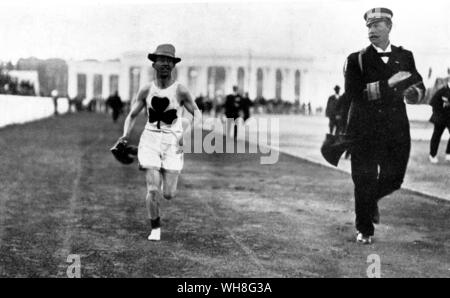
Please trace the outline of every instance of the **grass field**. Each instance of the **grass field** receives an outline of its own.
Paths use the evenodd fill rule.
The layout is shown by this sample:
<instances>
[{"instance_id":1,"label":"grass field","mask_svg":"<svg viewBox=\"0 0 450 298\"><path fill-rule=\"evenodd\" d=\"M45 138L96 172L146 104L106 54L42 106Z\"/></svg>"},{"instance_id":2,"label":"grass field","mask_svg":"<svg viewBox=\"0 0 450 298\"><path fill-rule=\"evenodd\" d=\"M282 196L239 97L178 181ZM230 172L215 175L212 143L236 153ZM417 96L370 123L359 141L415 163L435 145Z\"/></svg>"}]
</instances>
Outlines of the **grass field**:
<instances>
[{"instance_id":1,"label":"grass field","mask_svg":"<svg viewBox=\"0 0 450 298\"><path fill-rule=\"evenodd\" d=\"M12 126L0 129L1 160L0 185L0 277L66 277L68 254L80 254L82 277L365 277L370 253L380 255L382 277L450 277L450 234L449 229L450 203L431 199L403 190L384 199L380 205L382 225L377 226L375 242L372 246L361 246L354 243L352 184L349 175L282 154L277 164L260 166L259 154L185 154L185 167L179 183L179 196L172 201L162 201L162 241L158 243L146 241L149 229L145 221L145 183L143 174L136 165L124 166L114 160L108 149L121 133L121 125L113 125L107 115L83 113L61 116L19 126ZM133 135L136 142L139 131ZM144 124L141 118L138 127Z\"/></svg>"}]
</instances>

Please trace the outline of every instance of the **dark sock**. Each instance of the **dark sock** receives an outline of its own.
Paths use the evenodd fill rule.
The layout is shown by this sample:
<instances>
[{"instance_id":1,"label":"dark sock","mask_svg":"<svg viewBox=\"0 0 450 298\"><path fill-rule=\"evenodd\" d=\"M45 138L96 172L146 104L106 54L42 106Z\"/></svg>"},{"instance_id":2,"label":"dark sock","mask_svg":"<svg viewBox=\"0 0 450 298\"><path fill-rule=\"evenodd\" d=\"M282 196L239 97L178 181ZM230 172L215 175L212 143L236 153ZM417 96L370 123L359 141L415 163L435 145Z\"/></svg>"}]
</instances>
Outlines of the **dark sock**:
<instances>
[{"instance_id":1,"label":"dark sock","mask_svg":"<svg viewBox=\"0 0 450 298\"><path fill-rule=\"evenodd\" d=\"M150 222L151 220L151 228L154 229L159 228L161 226L160 223L160 217L159 217L155 219L151 219Z\"/></svg>"}]
</instances>

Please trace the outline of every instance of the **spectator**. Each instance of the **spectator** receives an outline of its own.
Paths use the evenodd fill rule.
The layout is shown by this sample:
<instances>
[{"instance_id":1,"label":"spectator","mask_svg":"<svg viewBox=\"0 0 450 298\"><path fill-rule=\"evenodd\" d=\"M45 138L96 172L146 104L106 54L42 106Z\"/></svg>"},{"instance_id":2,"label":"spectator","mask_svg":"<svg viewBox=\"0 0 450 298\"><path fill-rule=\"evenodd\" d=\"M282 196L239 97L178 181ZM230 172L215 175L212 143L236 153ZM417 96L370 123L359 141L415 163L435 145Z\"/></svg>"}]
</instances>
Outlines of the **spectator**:
<instances>
[{"instance_id":1,"label":"spectator","mask_svg":"<svg viewBox=\"0 0 450 298\"><path fill-rule=\"evenodd\" d=\"M337 107L339 98L340 88L339 86L334 86L335 94L331 95L328 99L325 114L329 119L329 134L333 134L337 133L338 127L338 117Z\"/></svg>"},{"instance_id":2,"label":"spectator","mask_svg":"<svg viewBox=\"0 0 450 298\"><path fill-rule=\"evenodd\" d=\"M227 134L231 136L231 127L234 123L234 134L233 134L235 141L237 138L238 128L237 121L238 117L239 119L239 112L241 108L242 98L238 92L238 88L237 86L233 86L233 93L228 95L227 96L224 104L225 114L225 115L227 119Z\"/></svg>"},{"instance_id":3,"label":"spectator","mask_svg":"<svg viewBox=\"0 0 450 298\"><path fill-rule=\"evenodd\" d=\"M430 143L430 152L429 159L431 163L438 163L437 153L440 141L443 133L446 127L450 133L450 79L448 79L447 84L443 88L439 89L431 99L430 104L433 110L432 116L430 120L434 125L434 129ZM449 139L446 150L446 160L450 162L450 139Z\"/></svg>"},{"instance_id":4,"label":"spectator","mask_svg":"<svg viewBox=\"0 0 450 298\"><path fill-rule=\"evenodd\" d=\"M123 111L123 103L117 91L112 95L107 98L106 103L106 105L110 107L112 110L112 119L115 124L120 115Z\"/></svg>"},{"instance_id":5,"label":"spectator","mask_svg":"<svg viewBox=\"0 0 450 298\"><path fill-rule=\"evenodd\" d=\"M250 107L254 105L253 104L251 100L249 99L248 92L246 92L244 97L242 99L241 107L243 114L243 118L244 122L251 117L250 116Z\"/></svg>"},{"instance_id":6,"label":"spectator","mask_svg":"<svg viewBox=\"0 0 450 298\"><path fill-rule=\"evenodd\" d=\"M54 115L57 115L58 113L58 91L55 89L51 91L51 96L53 101L54 109Z\"/></svg>"},{"instance_id":7,"label":"spectator","mask_svg":"<svg viewBox=\"0 0 450 298\"><path fill-rule=\"evenodd\" d=\"M337 115L336 113L337 125L337 129L336 134L341 134L345 133L348 115L348 114L350 107L350 101L348 95L347 97L345 91L339 98L336 107Z\"/></svg>"},{"instance_id":8,"label":"spectator","mask_svg":"<svg viewBox=\"0 0 450 298\"><path fill-rule=\"evenodd\" d=\"M205 104L204 106L205 101L203 96L201 93L200 96L195 99L195 102L202 113L203 113L205 109Z\"/></svg>"}]
</instances>

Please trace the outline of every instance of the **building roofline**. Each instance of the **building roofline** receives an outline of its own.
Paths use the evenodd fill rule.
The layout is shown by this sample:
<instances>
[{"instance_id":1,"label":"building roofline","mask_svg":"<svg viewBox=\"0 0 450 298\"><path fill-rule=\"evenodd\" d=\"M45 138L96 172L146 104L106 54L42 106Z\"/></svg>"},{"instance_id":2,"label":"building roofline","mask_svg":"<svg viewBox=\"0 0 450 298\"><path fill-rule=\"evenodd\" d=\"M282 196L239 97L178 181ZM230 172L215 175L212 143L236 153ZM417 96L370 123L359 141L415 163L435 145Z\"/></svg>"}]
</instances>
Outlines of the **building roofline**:
<instances>
[{"instance_id":1,"label":"building roofline","mask_svg":"<svg viewBox=\"0 0 450 298\"><path fill-rule=\"evenodd\" d=\"M217 51L213 50L209 52L203 51L199 51L195 52L191 51L187 52L187 51L178 53L177 56L183 59L200 59L205 58L234 59L249 59L249 58L257 60L278 60L297 61L299 60L304 61L311 62L315 59L312 56L306 55L276 54L272 53L268 54L252 53L251 52L247 53L226 51ZM147 57L148 52L144 51L127 51L122 54L122 57Z\"/></svg>"}]
</instances>

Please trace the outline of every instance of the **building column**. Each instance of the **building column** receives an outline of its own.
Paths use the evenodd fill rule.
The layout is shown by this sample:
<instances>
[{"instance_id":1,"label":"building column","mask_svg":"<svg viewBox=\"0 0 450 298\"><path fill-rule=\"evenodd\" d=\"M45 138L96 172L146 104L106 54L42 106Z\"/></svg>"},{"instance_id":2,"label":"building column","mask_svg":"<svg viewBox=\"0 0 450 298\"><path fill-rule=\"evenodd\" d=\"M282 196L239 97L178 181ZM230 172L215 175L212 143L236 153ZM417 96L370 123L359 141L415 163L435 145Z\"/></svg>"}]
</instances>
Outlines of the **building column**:
<instances>
[{"instance_id":1,"label":"building column","mask_svg":"<svg viewBox=\"0 0 450 298\"><path fill-rule=\"evenodd\" d=\"M231 94L233 90L233 86L236 85L237 85L237 70L238 68L234 66L229 66L224 69L226 70L225 77L225 94L223 95Z\"/></svg>"},{"instance_id":2,"label":"building column","mask_svg":"<svg viewBox=\"0 0 450 298\"><path fill-rule=\"evenodd\" d=\"M102 76L102 98L105 99L109 97L110 95L110 82L109 77L110 79L110 74L108 73L103 73Z\"/></svg>"},{"instance_id":3,"label":"building column","mask_svg":"<svg viewBox=\"0 0 450 298\"><path fill-rule=\"evenodd\" d=\"M293 68L291 69L290 70L291 75L290 78L290 92L289 92L292 102L295 102L296 98L295 91L295 76L296 70L297 69Z\"/></svg>"},{"instance_id":4,"label":"building column","mask_svg":"<svg viewBox=\"0 0 450 298\"><path fill-rule=\"evenodd\" d=\"M276 69L270 67L266 67L265 69L264 67L264 82L263 95L265 99L273 99L275 98L276 88L275 89L276 83Z\"/></svg>"},{"instance_id":5,"label":"building column","mask_svg":"<svg viewBox=\"0 0 450 298\"><path fill-rule=\"evenodd\" d=\"M88 99L92 99L94 96L94 74L92 73L86 73L86 98Z\"/></svg>"},{"instance_id":6,"label":"building column","mask_svg":"<svg viewBox=\"0 0 450 298\"><path fill-rule=\"evenodd\" d=\"M77 73L76 68L73 62L70 62L68 66L68 95L70 98L74 98L77 94L77 84L78 86L77 77Z\"/></svg>"},{"instance_id":7,"label":"building column","mask_svg":"<svg viewBox=\"0 0 450 298\"><path fill-rule=\"evenodd\" d=\"M185 70L182 75L183 75L184 79L183 79L185 83L185 86L188 86L189 80L189 74L190 76L189 71L191 66L189 65L188 64L185 68ZM196 94L195 90L188 90L190 91L192 96L196 97L199 95L197 94Z\"/></svg>"},{"instance_id":8,"label":"building column","mask_svg":"<svg viewBox=\"0 0 450 298\"><path fill-rule=\"evenodd\" d=\"M198 86L198 78L199 72L197 67L192 66L188 66L185 73L186 77L186 86L194 97L195 98L199 96L200 94ZM192 73L192 77L191 79L191 75Z\"/></svg>"},{"instance_id":9,"label":"building column","mask_svg":"<svg viewBox=\"0 0 450 298\"><path fill-rule=\"evenodd\" d=\"M307 103L308 101L308 92L309 92L308 88L309 84L308 85L309 78L308 71L305 69L301 69L300 78L300 103Z\"/></svg>"},{"instance_id":10,"label":"building column","mask_svg":"<svg viewBox=\"0 0 450 298\"><path fill-rule=\"evenodd\" d=\"M148 68L145 66L141 66L140 69L140 76L139 89L141 89L145 86L148 85L150 80L149 79Z\"/></svg>"},{"instance_id":11,"label":"building column","mask_svg":"<svg viewBox=\"0 0 450 298\"><path fill-rule=\"evenodd\" d=\"M133 100L128 98L129 96L130 77L129 75L130 69L129 65L125 64L121 67L121 68L119 76L119 93L123 101L128 101L126 102Z\"/></svg>"},{"instance_id":12,"label":"building column","mask_svg":"<svg viewBox=\"0 0 450 298\"><path fill-rule=\"evenodd\" d=\"M196 83L198 92L202 94L204 96L206 96L208 92L208 75L207 71L209 66L205 65L207 66L198 67L197 69L198 73L197 77L197 81Z\"/></svg>"},{"instance_id":13,"label":"building column","mask_svg":"<svg viewBox=\"0 0 450 298\"><path fill-rule=\"evenodd\" d=\"M283 69L282 94L282 99L286 101L294 102L294 87L293 80L294 82L293 71L290 69Z\"/></svg>"},{"instance_id":14,"label":"building column","mask_svg":"<svg viewBox=\"0 0 450 298\"><path fill-rule=\"evenodd\" d=\"M285 101L287 101L289 100L288 95L288 90L289 76L289 72L287 69L283 68L281 70L282 75L281 92L281 99Z\"/></svg>"},{"instance_id":15,"label":"building column","mask_svg":"<svg viewBox=\"0 0 450 298\"><path fill-rule=\"evenodd\" d=\"M177 80L182 84L185 86L187 86L188 82L188 71L189 67L185 65L186 66L177 66L177 76L178 74Z\"/></svg>"},{"instance_id":16,"label":"building column","mask_svg":"<svg viewBox=\"0 0 450 298\"><path fill-rule=\"evenodd\" d=\"M228 94L228 90L231 90L233 85L231 74L232 70L232 67L230 66L226 66L225 69L225 82L224 87L225 91L225 95Z\"/></svg>"},{"instance_id":17,"label":"building column","mask_svg":"<svg viewBox=\"0 0 450 298\"><path fill-rule=\"evenodd\" d=\"M302 77L302 71L298 68L294 68L296 69L293 69L294 91L294 103L296 100L300 100L301 93L302 91L301 81ZM297 96L295 92L296 77L297 69L300 73L300 78L299 87L300 92L297 99Z\"/></svg>"},{"instance_id":18,"label":"building column","mask_svg":"<svg viewBox=\"0 0 450 298\"><path fill-rule=\"evenodd\" d=\"M250 69L249 76L249 80L245 80L250 83L248 87L247 85L247 89L246 89L249 94L249 98L251 99L255 99L256 98L257 82L257 68L254 68L254 67Z\"/></svg>"}]
</instances>

